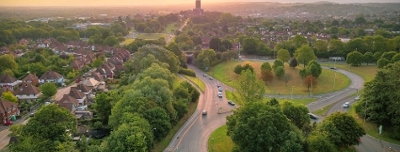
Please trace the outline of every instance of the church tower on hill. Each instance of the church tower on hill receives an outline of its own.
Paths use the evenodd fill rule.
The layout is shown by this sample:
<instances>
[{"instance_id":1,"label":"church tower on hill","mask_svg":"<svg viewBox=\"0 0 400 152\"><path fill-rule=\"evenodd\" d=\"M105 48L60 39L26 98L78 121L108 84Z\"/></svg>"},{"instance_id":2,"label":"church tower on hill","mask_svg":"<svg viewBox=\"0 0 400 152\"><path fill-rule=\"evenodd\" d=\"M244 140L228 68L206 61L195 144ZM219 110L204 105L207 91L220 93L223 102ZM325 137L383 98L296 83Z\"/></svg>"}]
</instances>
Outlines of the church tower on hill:
<instances>
[{"instance_id":1,"label":"church tower on hill","mask_svg":"<svg viewBox=\"0 0 400 152\"><path fill-rule=\"evenodd\" d=\"M193 14L196 15L202 15L203 13L203 9L201 9L201 0L196 0L195 7L195 9L193 9Z\"/></svg>"}]
</instances>

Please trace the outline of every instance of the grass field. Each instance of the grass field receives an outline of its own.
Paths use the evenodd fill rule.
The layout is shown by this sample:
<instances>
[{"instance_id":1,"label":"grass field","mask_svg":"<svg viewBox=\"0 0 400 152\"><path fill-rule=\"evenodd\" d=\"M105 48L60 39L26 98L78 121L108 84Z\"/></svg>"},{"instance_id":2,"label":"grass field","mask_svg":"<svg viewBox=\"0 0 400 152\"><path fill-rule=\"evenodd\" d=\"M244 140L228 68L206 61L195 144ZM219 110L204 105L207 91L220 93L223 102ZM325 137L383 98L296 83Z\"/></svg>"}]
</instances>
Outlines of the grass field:
<instances>
[{"instance_id":1,"label":"grass field","mask_svg":"<svg viewBox=\"0 0 400 152\"><path fill-rule=\"evenodd\" d=\"M210 137L208 140L208 151L211 152L231 152L234 146L234 144L230 137L228 136L227 135L227 127L228 126L224 125L214 131L210 136Z\"/></svg>"},{"instance_id":2,"label":"grass field","mask_svg":"<svg viewBox=\"0 0 400 152\"><path fill-rule=\"evenodd\" d=\"M285 73L291 74L293 79L286 84L282 81L274 78L273 82L266 84L266 93L271 94L291 94L292 88L293 86L293 94L302 95L310 94L307 89L303 84L303 79L298 75L300 67L292 68L287 65L285 67ZM322 73L317 80L318 84L313 90L313 94L320 94L327 93L344 89L350 84L350 80L344 75L333 70L323 69ZM238 75L233 72L235 67L240 64L242 65L249 64L254 68L258 77L260 77L260 69L262 62L250 61L239 62L237 61L230 61L228 62L224 62L214 67L207 73L211 75L217 79L230 86L234 86L237 79Z\"/></svg>"},{"instance_id":3,"label":"grass field","mask_svg":"<svg viewBox=\"0 0 400 152\"><path fill-rule=\"evenodd\" d=\"M193 83L197 85L200 89L200 90L204 92L205 90L205 83L203 81L196 77L186 76L188 75L183 75L184 77L188 79Z\"/></svg>"},{"instance_id":4,"label":"grass field","mask_svg":"<svg viewBox=\"0 0 400 152\"><path fill-rule=\"evenodd\" d=\"M184 79L176 75L175 80L173 84L173 88L177 88L181 82L186 81Z\"/></svg>"},{"instance_id":5,"label":"grass field","mask_svg":"<svg viewBox=\"0 0 400 152\"><path fill-rule=\"evenodd\" d=\"M166 39L168 38L169 34L163 33L139 33L136 35L136 39L137 38L148 40L157 40L159 38L164 37Z\"/></svg>"},{"instance_id":6,"label":"grass field","mask_svg":"<svg viewBox=\"0 0 400 152\"><path fill-rule=\"evenodd\" d=\"M175 26L175 23L170 23L172 24L168 24L167 27L166 27L164 32L167 33L174 33L174 31L175 31L179 28Z\"/></svg>"},{"instance_id":7,"label":"grass field","mask_svg":"<svg viewBox=\"0 0 400 152\"><path fill-rule=\"evenodd\" d=\"M326 112L334 105L337 103L334 103L329 105L325 107L324 107L321 109L314 111L313 113L320 116L325 116Z\"/></svg>"},{"instance_id":8,"label":"grass field","mask_svg":"<svg viewBox=\"0 0 400 152\"><path fill-rule=\"evenodd\" d=\"M371 81L375 76L378 70L377 66L375 65L363 65L355 67L354 66L350 66L346 64L340 63L342 64L335 64L335 67L351 72L356 74L363 78L365 82ZM333 67L333 63L323 63L322 65Z\"/></svg>"},{"instance_id":9,"label":"grass field","mask_svg":"<svg viewBox=\"0 0 400 152\"><path fill-rule=\"evenodd\" d=\"M128 45L133 42L134 42L134 39L126 39L122 42L120 43L123 45Z\"/></svg>"},{"instance_id":10,"label":"grass field","mask_svg":"<svg viewBox=\"0 0 400 152\"><path fill-rule=\"evenodd\" d=\"M295 104L299 104L306 105L316 100L316 98L298 98L288 99L284 98L286 99L276 99L280 102L289 101L289 102L293 102ZM225 91L225 95L228 100L230 100L235 101L234 96L234 92L226 90ZM271 98L264 98L264 100L265 102L271 100Z\"/></svg>"}]
</instances>

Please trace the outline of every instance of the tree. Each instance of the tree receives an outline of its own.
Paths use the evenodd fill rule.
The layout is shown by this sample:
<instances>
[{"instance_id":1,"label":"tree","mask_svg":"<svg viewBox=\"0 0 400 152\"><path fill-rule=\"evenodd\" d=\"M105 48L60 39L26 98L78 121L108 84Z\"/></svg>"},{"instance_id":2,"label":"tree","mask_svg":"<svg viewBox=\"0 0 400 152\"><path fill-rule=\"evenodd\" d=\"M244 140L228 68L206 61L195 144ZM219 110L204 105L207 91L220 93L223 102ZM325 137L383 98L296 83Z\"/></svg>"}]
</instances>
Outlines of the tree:
<instances>
[{"instance_id":1,"label":"tree","mask_svg":"<svg viewBox=\"0 0 400 152\"><path fill-rule=\"evenodd\" d=\"M238 146L239 151L263 152L267 150L272 151L303 151L302 147L303 139L300 132L296 128L294 125L289 122L289 121L279 108L275 106L271 106L265 103L259 101L250 103L234 111L234 114L227 117L227 122L228 134L232 139L234 143Z\"/></svg>"},{"instance_id":2,"label":"tree","mask_svg":"<svg viewBox=\"0 0 400 152\"><path fill-rule=\"evenodd\" d=\"M100 58L97 58L93 61L92 66L96 68L100 66L104 61Z\"/></svg>"},{"instance_id":3,"label":"tree","mask_svg":"<svg viewBox=\"0 0 400 152\"><path fill-rule=\"evenodd\" d=\"M119 42L117 37L113 36L109 36L104 39L104 44L110 46L114 46L118 44Z\"/></svg>"},{"instance_id":4,"label":"tree","mask_svg":"<svg viewBox=\"0 0 400 152\"><path fill-rule=\"evenodd\" d=\"M274 70L278 67L282 66L283 68L284 66L284 62L280 60L275 60L273 65L272 68Z\"/></svg>"},{"instance_id":5,"label":"tree","mask_svg":"<svg viewBox=\"0 0 400 152\"><path fill-rule=\"evenodd\" d=\"M255 73L250 71L251 70L244 70L246 71L242 71L237 81L238 81L236 89L237 93L238 94L233 97L235 97L237 102L241 103L241 105L244 105L251 102L255 102L261 100L263 97L265 93L265 87L263 83L257 78Z\"/></svg>"},{"instance_id":6,"label":"tree","mask_svg":"<svg viewBox=\"0 0 400 152\"><path fill-rule=\"evenodd\" d=\"M179 71L179 67L180 63L178 58L177 57L173 52L169 51L163 47L151 44L152 45L145 45L139 48L137 52L135 52L131 60L126 63L125 66L128 70L132 70L136 75L144 70L146 70L142 67L136 65L142 65L140 64L142 60L142 59L146 57L150 54L154 56L159 62L167 63L168 64L168 68L172 73L176 73Z\"/></svg>"},{"instance_id":7,"label":"tree","mask_svg":"<svg viewBox=\"0 0 400 152\"><path fill-rule=\"evenodd\" d=\"M360 63L362 63L364 59L362 58L364 57L362 53L361 55L361 53L357 51L352 51L354 52L349 52L351 53L347 54L346 62L347 64L351 64L353 66L358 66L362 64Z\"/></svg>"},{"instance_id":8,"label":"tree","mask_svg":"<svg viewBox=\"0 0 400 152\"><path fill-rule=\"evenodd\" d=\"M71 141L69 134L75 132L77 123L76 118L71 112L54 104L50 104L50 105L43 107L35 113L35 117L30 118L29 122L26 125L22 126L14 132L19 138L21 142L18 143L12 146L14 148L19 149L23 147L27 148L30 147L35 147L39 149L37 149L32 149L27 151L35 151L44 148L40 148L41 146L45 146L45 151L57 151L61 150L59 145L64 145ZM37 144L40 145L39 147L34 146ZM33 139L37 140L34 142L31 140Z\"/></svg>"},{"instance_id":9,"label":"tree","mask_svg":"<svg viewBox=\"0 0 400 152\"><path fill-rule=\"evenodd\" d=\"M286 86L288 82L292 80L292 75L288 73L285 73L282 78L282 79L285 83L285 87Z\"/></svg>"},{"instance_id":10,"label":"tree","mask_svg":"<svg viewBox=\"0 0 400 152\"><path fill-rule=\"evenodd\" d=\"M151 132L151 128L148 122L143 118L142 118L136 114L127 113L126 115L129 115L129 119L128 122L122 123L117 129L113 131L107 139L105 143L105 151L121 151L144 152L150 150L153 145L153 133Z\"/></svg>"},{"instance_id":11,"label":"tree","mask_svg":"<svg viewBox=\"0 0 400 152\"><path fill-rule=\"evenodd\" d=\"M155 107L146 111L145 112L144 116L147 120L151 126L152 130L153 128L154 135L156 140L160 140L166 136L171 128L170 118L167 112L163 108L159 107Z\"/></svg>"},{"instance_id":12,"label":"tree","mask_svg":"<svg viewBox=\"0 0 400 152\"><path fill-rule=\"evenodd\" d=\"M294 55L298 62L303 63L304 67L306 66L304 65L307 65L309 61L317 59L316 58L316 57L312 49L307 45L304 45L300 47L301 48L296 49L295 55Z\"/></svg>"},{"instance_id":13,"label":"tree","mask_svg":"<svg viewBox=\"0 0 400 152\"><path fill-rule=\"evenodd\" d=\"M238 75L241 74L242 70L242 66L240 64L236 66L235 65L234 72L234 73Z\"/></svg>"},{"instance_id":14,"label":"tree","mask_svg":"<svg viewBox=\"0 0 400 152\"><path fill-rule=\"evenodd\" d=\"M309 114L308 116L309 111L307 107L303 105L299 104L294 104L293 102L289 102L287 101L280 105L283 113L290 121L293 124L298 128L301 129L307 125L309 125L310 121Z\"/></svg>"},{"instance_id":15,"label":"tree","mask_svg":"<svg viewBox=\"0 0 400 152\"><path fill-rule=\"evenodd\" d=\"M245 38L243 41L242 48L243 52L247 53L248 54L256 54L256 52L258 49L258 45L257 41L253 38Z\"/></svg>"},{"instance_id":16,"label":"tree","mask_svg":"<svg viewBox=\"0 0 400 152\"><path fill-rule=\"evenodd\" d=\"M389 64L389 61L387 59L383 58L379 59L377 62L377 66L378 68L382 68Z\"/></svg>"},{"instance_id":17,"label":"tree","mask_svg":"<svg viewBox=\"0 0 400 152\"><path fill-rule=\"evenodd\" d=\"M278 49L277 55L277 59L281 60L282 61L284 62L282 63L288 62L290 58L290 54L288 50L284 49L280 49L279 51Z\"/></svg>"},{"instance_id":18,"label":"tree","mask_svg":"<svg viewBox=\"0 0 400 152\"><path fill-rule=\"evenodd\" d=\"M309 75L305 77L303 81L304 84L307 88L309 93L310 92L311 94L310 89L311 88L315 88L317 86L317 82L315 77L311 75Z\"/></svg>"},{"instance_id":19,"label":"tree","mask_svg":"<svg viewBox=\"0 0 400 152\"><path fill-rule=\"evenodd\" d=\"M395 62L397 63L392 63L378 70L378 71L374 79L370 81L365 83L364 93L362 94L362 98L359 102L355 107L357 113L361 116L365 116L366 111L366 120L380 124L385 124L389 127L390 126L394 126L393 131L391 136L396 139L400 139L400 128L396 127L400 125L400 114L398 111L399 104L398 99L400 98L400 94L394 90L400 89L400 82L398 78L398 74L400 73L400 62ZM368 105L367 107L364 105Z\"/></svg>"},{"instance_id":20,"label":"tree","mask_svg":"<svg viewBox=\"0 0 400 152\"><path fill-rule=\"evenodd\" d=\"M284 76L285 72L284 67L282 66L277 66L279 67L275 68L274 72L276 77L279 79L280 79Z\"/></svg>"},{"instance_id":21,"label":"tree","mask_svg":"<svg viewBox=\"0 0 400 152\"><path fill-rule=\"evenodd\" d=\"M294 67L298 66L298 62L297 62L296 58L292 58L289 63L289 66L293 68L296 68Z\"/></svg>"},{"instance_id":22,"label":"tree","mask_svg":"<svg viewBox=\"0 0 400 152\"><path fill-rule=\"evenodd\" d=\"M262 70L261 73L261 79L265 82L272 82L274 77L273 73L270 71L266 70Z\"/></svg>"},{"instance_id":23,"label":"tree","mask_svg":"<svg viewBox=\"0 0 400 152\"><path fill-rule=\"evenodd\" d=\"M242 65L242 71L247 70L251 70L249 71L254 72L254 69L251 65L247 63L247 65L246 63L243 67Z\"/></svg>"},{"instance_id":24,"label":"tree","mask_svg":"<svg viewBox=\"0 0 400 152\"><path fill-rule=\"evenodd\" d=\"M265 70L268 71L272 71L272 70L271 66L269 62L264 62L261 66L261 71Z\"/></svg>"},{"instance_id":25,"label":"tree","mask_svg":"<svg viewBox=\"0 0 400 152\"><path fill-rule=\"evenodd\" d=\"M313 60L309 62L307 66L307 73L312 75L317 78L321 75L322 71L322 67L321 66L316 60Z\"/></svg>"},{"instance_id":26,"label":"tree","mask_svg":"<svg viewBox=\"0 0 400 152\"><path fill-rule=\"evenodd\" d=\"M305 45L309 46L308 45L308 42L306 38L302 36L297 34L296 36L289 40L293 42L295 48L298 49L304 46Z\"/></svg>"},{"instance_id":27,"label":"tree","mask_svg":"<svg viewBox=\"0 0 400 152\"><path fill-rule=\"evenodd\" d=\"M16 70L18 68L18 64L15 61L13 56L9 54L5 54L0 56L0 73L3 73L4 70L8 69L12 70Z\"/></svg>"},{"instance_id":28,"label":"tree","mask_svg":"<svg viewBox=\"0 0 400 152\"><path fill-rule=\"evenodd\" d=\"M201 51L199 55L198 54L195 60L195 62L196 66L202 69L211 68L211 67L207 67L207 65L205 64L208 64L210 66L212 62L213 63L217 60L216 56L216 52L212 49L209 49ZM206 63L203 61L208 61L203 59L208 58L209 63L207 63Z\"/></svg>"},{"instance_id":29,"label":"tree","mask_svg":"<svg viewBox=\"0 0 400 152\"><path fill-rule=\"evenodd\" d=\"M363 57L365 63L366 61L367 65L370 63L372 63L376 61L374 58L373 53L368 51L368 52L365 53Z\"/></svg>"},{"instance_id":30,"label":"tree","mask_svg":"<svg viewBox=\"0 0 400 152\"><path fill-rule=\"evenodd\" d=\"M364 130L356 121L353 117L345 113L335 112L337 113L332 114L323 120L322 124L318 127L318 131L327 133L327 137L332 143L338 147L350 146L359 144L359 140L358 139L362 136L366 134Z\"/></svg>"},{"instance_id":31,"label":"tree","mask_svg":"<svg viewBox=\"0 0 400 152\"><path fill-rule=\"evenodd\" d=\"M327 152L336 152L336 148L335 145L332 144L325 133L315 132L317 133L314 133L310 136L308 138L308 145L310 152L322 152L320 151Z\"/></svg>"},{"instance_id":32,"label":"tree","mask_svg":"<svg viewBox=\"0 0 400 152\"><path fill-rule=\"evenodd\" d=\"M220 39L216 37L212 37L212 38L209 43L209 48L214 50L215 51L219 51L219 48L221 44L221 40Z\"/></svg>"},{"instance_id":33,"label":"tree","mask_svg":"<svg viewBox=\"0 0 400 152\"><path fill-rule=\"evenodd\" d=\"M14 95L12 92L8 91L7 92L3 92L1 98L6 99L4 100L10 101L16 103L18 103L18 98L15 96Z\"/></svg>"},{"instance_id":34,"label":"tree","mask_svg":"<svg viewBox=\"0 0 400 152\"><path fill-rule=\"evenodd\" d=\"M94 106L94 110L95 109L98 116L101 120L103 125L107 125L108 123L109 116L111 115L111 109L112 107L111 102L113 102L113 98L115 98L109 95L111 94L105 93L98 93L100 94L96 94ZM114 95L116 95L115 93Z\"/></svg>"},{"instance_id":35,"label":"tree","mask_svg":"<svg viewBox=\"0 0 400 152\"><path fill-rule=\"evenodd\" d=\"M50 97L56 94L57 92L57 88L56 84L49 82L51 83L47 82L49 83L46 83L40 86L40 89L44 96L45 95L46 97Z\"/></svg>"}]
</instances>

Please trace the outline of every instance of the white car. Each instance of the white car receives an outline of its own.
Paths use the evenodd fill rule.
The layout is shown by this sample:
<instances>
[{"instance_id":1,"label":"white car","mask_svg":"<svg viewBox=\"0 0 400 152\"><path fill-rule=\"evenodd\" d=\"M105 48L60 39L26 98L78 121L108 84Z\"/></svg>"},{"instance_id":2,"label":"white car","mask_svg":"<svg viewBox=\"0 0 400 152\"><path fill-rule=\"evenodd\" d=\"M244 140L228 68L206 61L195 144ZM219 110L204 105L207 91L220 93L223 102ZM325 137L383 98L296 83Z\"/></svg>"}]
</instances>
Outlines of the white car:
<instances>
[{"instance_id":1,"label":"white car","mask_svg":"<svg viewBox=\"0 0 400 152\"><path fill-rule=\"evenodd\" d=\"M343 105L343 108L347 108L351 105L350 104L349 102L345 102Z\"/></svg>"},{"instance_id":2,"label":"white car","mask_svg":"<svg viewBox=\"0 0 400 152\"><path fill-rule=\"evenodd\" d=\"M221 98L222 98L223 94L222 96L222 92L218 92L218 97Z\"/></svg>"},{"instance_id":3,"label":"white car","mask_svg":"<svg viewBox=\"0 0 400 152\"><path fill-rule=\"evenodd\" d=\"M203 110L202 115L207 115L207 111L205 110Z\"/></svg>"},{"instance_id":4,"label":"white car","mask_svg":"<svg viewBox=\"0 0 400 152\"><path fill-rule=\"evenodd\" d=\"M360 100L360 96L358 96L354 99L356 100Z\"/></svg>"}]
</instances>

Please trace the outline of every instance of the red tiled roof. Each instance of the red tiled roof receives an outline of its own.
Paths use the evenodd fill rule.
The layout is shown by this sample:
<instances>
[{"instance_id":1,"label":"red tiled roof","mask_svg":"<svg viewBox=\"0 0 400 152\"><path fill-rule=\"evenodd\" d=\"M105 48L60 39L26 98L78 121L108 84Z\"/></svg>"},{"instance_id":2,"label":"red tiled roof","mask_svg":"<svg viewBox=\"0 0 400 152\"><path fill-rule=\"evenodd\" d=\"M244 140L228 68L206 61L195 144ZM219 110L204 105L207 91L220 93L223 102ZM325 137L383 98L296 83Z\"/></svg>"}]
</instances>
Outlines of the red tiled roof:
<instances>
[{"instance_id":1,"label":"red tiled roof","mask_svg":"<svg viewBox=\"0 0 400 152\"><path fill-rule=\"evenodd\" d=\"M29 73L28 75L24 77L22 81L26 82L29 81L33 81L31 82L35 81L38 81L38 76L37 78L36 74L33 74Z\"/></svg>"},{"instance_id":2,"label":"red tiled roof","mask_svg":"<svg viewBox=\"0 0 400 152\"><path fill-rule=\"evenodd\" d=\"M29 83L24 83L15 91L15 95L36 95L40 93L41 92L39 88L36 87Z\"/></svg>"},{"instance_id":3,"label":"red tiled roof","mask_svg":"<svg viewBox=\"0 0 400 152\"><path fill-rule=\"evenodd\" d=\"M58 79L64 77L58 73L54 71L49 71L47 72L40 77L40 79Z\"/></svg>"},{"instance_id":4,"label":"red tiled roof","mask_svg":"<svg viewBox=\"0 0 400 152\"><path fill-rule=\"evenodd\" d=\"M71 87L69 95L75 98L76 99L81 99L85 97L85 94L78 90L77 87Z\"/></svg>"},{"instance_id":5,"label":"red tiled roof","mask_svg":"<svg viewBox=\"0 0 400 152\"><path fill-rule=\"evenodd\" d=\"M78 106L79 104L79 102L73 97L68 94L64 94L62 98L60 99L61 100L54 102L58 105L62 107L64 107L70 111L74 110L72 109L73 107L72 105Z\"/></svg>"},{"instance_id":6,"label":"red tiled roof","mask_svg":"<svg viewBox=\"0 0 400 152\"><path fill-rule=\"evenodd\" d=\"M7 113L7 109L11 108L13 107L18 108L18 104L13 102L8 101L4 99L0 98L0 113L5 114Z\"/></svg>"},{"instance_id":7,"label":"red tiled roof","mask_svg":"<svg viewBox=\"0 0 400 152\"><path fill-rule=\"evenodd\" d=\"M0 78L0 83L12 83L16 81L17 81L17 79L11 76L7 75L1 75Z\"/></svg>"}]
</instances>

